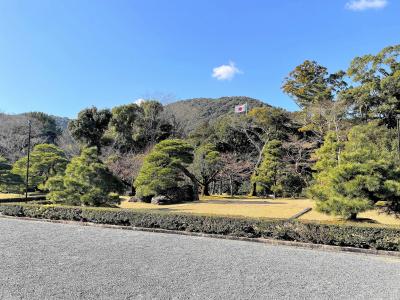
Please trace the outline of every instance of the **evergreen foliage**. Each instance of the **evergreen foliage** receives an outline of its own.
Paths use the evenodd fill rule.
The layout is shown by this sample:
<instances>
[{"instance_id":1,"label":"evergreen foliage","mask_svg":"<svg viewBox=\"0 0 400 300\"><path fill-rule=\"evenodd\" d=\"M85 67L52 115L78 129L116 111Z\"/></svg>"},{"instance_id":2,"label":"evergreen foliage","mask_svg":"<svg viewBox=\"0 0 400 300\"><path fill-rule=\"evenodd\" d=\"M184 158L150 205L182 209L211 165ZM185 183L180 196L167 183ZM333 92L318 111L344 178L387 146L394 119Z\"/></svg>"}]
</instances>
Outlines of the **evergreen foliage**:
<instances>
[{"instance_id":1,"label":"evergreen foliage","mask_svg":"<svg viewBox=\"0 0 400 300\"><path fill-rule=\"evenodd\" d=\"M8 163L6 159L0 156L0 191L3 192L17 192L21 191L21 188L23 184L23 179L18 175L11 172L12 168L12 165Z\"/></svg>"},{"instance_id":2,"label":"evergreen foliage","mask_svg":"<svg viewBox=\"0 0 400 300\"><path fill-rule=\"evenodd\" d=\"M315 184L310 188L310 194L317 199L317 209L325 213L353 219L361 212L372 208L377 201L387 201L388 207L398 207L400 199L400 168L394 136L392 131L373 122L366 125L355 126L349 132L347 141L344 143L343 150L339 153L340 145L331 133L327 135L325 143L317 153L318 161L316 168Z\"/></svg>"},{"instance_id":3,"label":"evergreen foliage","mask_svg":"<svg viewBox=\"0 0 400 300\"><path fill-rule=\"evenodd\" d=\"M107 206L119 203L119 197L116 193L121 193L123 190L123 186L119 179L116 178L100 160L95 147L83 149L81 155L73 158L66 168L65 174L52 177L46 182L46 188L50 191L46 198L54 202L59 202L71 205L96 206Z\"/></svg>"},{"instance_id":4,"label":"evergreen foliage","mask_svg":"<svg viewBox=\"0 0 400 300\"><path fill-rule=\"evenodd\" d=\"M347 89L347 84L344 77L346 72L329 73L326 67L320 65L316 62L307 60L295 68L285 79L282 90L294 99L301 109L298 115L298 121L302 126L300 130L303 132L308 132L316 136L321 143L327 131L332 130L341 130L343 126L343 121L346 115L346 105L336 96Z\"/></svg>"},{"instance_id":5,"label":"evergreen foliage","mask_svg":"<svg viewBox=\"0 0 400 300\"><path fill-rule=\"evenodd\" d=\"M153 100L147 100L141 103L141 107L143 110L143 120L142 125L140 128L140 136L143 146L149 145L153 145L156 143L168 138L171 135L173 127L167 120L165 120L162 114L164 110L163 106L160 102Z\"/></svg>"},{"instance_id":6,"label":"evergreen foliage","mask_svg":"<svg viewBox=\"0 0 400 300\"><path fill-rule=\"evenodd\" d=\"M221 162L220 153L216 149L214 145L208 143L198 147L194 154L194 159L193 163L191 167L193 173L196 177L202 187L202 195L209 195L209 185L215 178L219 172L221 168Z\"/></svg>"},{"instance_id":7,"label":"evergreen foliage","mask_svg":"<svg viewBox=\"0 0 400 300\"><path fill-rule=\"evenodd\" d=\"M369 54L353 59L347 73L356 85L341 95L346 102L347 102L351 109L352 115L359 121L365 122L376 119L380 120L390 128L396 127L396 117L400 110L400 45L390 46L385 48L375 55Z\"/></svg>"},{"instance_id":8,"label":"evergreen foliage","mask_svg":"<svg viewBox=\"0 0 400 300\"><path fill-rule=\"evenodd\" d=\"M126 152L135 150L144 145L138 145L137 140L139 136L139 128L143 121L143 109L139 105L132 103L133 104L124 105L116 107L112 109L112 117L110 123L111 128L114 140L115 148L122 152Z\"/></svg>"},{"instance_id":9,"label":"evergreen foliage","mask_svg":"<svg viewBox=\"0 0 400 300\"><path fill-rule=\"evenodd\" d=\"M68 162L65 153L58 147L52 144L39 144L34 147L30 155L29 176L29 184L28 188L35 191L36 189L43 190L45 182L51 177L63 173ZM24 156L14 163L12 170L13 173L25 179L27 164L27 156Z\"/></svg>"},{"instance_id":10,"label":"evergreen foliage","mask_svg":"<svg viewBox=\"0 0 400 300\"><path fill-rule=\"evenodd\" d=\"M73 137L77 140L81 142L86 146L91 147L97 147L99 153L103 145L103 136L108 127L110 120L112 116L111 112L107 109L99 110L95 107L82 110L78 115L78 118L70 122L68 126L71 133Z\"/></svg>"},{"instance_id":11,"label":"evergreen foliage","mask_svg":"<svg viewBox=\"0 0 400 300\"><path fill-rule=\"evenodd\" d=\"M265 145L263 152L263 158L261 163L256 172L251 179L253 183L258 183L260 186L262 191L268 193L272 192L274 195L281 194L283 189L282 185L282 181L284 174L284 165L282 161L283 154L282 147L282 143L278 140L272 140Z\"/></svg>"},{"instance_id":12,"label":"evergreen foliage","mask_svg":"<svg viewBox=\"0 0 400 300\"><path fill-rule=\"evenodd\" d=\"M122 153L133 152L137 153L144 150L149 146L153 146L154 144L167 138L172 134L173 126L171 123L164 119L162 113L164 109L161 103L151 100L147 100L138 105L135 103L116 107L112 109L112 117L110 123L109 137L113 140L114 148Z\"/></svg>"},{"instance_id":13,"label":"evergreen foliage","mask_svg":"<svg viewBox=\"0 0 400 300\"><path fill-rule=\"evenodd\" d=\"M149 197L168 194L168 190L177 189L180 183L184 181L186 175L191 180L195 187L195 191L197 191L197 182L187 168L193 161L193 147L185 141L177 139L172 139L170 140L165 140L157 144L147 157L145 159L142 167L134 183L136 190L136 195L139 197Z\"/></svg>"}]
</instances>

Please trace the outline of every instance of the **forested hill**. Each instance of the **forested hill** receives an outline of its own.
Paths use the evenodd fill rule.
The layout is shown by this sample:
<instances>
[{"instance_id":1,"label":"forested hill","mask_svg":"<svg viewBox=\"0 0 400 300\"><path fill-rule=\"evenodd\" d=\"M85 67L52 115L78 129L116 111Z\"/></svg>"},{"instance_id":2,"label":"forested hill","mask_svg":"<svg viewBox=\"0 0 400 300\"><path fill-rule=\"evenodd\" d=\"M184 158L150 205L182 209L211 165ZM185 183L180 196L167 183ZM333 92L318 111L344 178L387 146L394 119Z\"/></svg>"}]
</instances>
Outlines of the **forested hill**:
<instances>
[{"instance_id":1,"label":"forested hill","mask_svg":"<svg viewBox=\"0 0 400 300\"><path fill-rule=\"evenodd\" d=\"M28 120L32 120L32 145L43 143L55 143L63 149L68 154L79 152L79 148L77 142L73 139L69 130L66 130L71 119L64 117L49 115L44 112L29 112L15 115L0 113L0 157L2 156L13 162L21 156L25 154L27 138L27 128ZM250 111L253 107L269 106L261 101L251 98L250 97L222 97L217 99L207 98L198 98L178 101L164 106L164 116L160 115L160 117L168 119L172 116L174 116L179 133L184 135L189 133L205 122L210 121L210 125L220 117L225 115L234 113L234 106L247 103Z\"/></svg>"},{"instance_id":2,"label":"forested hill","mask_svg":"<svg viewBox=\"0 0 400 300\"><path fill-rule=\"evenodd\" d=\"M61 130L65 130L67 127L70 120L70 119L66 117L62 117L51 115L51 117L53 117L56 123L57 127L61 129Z\"/></svg>"},{"instance_id":3,"label":"forested hill","mask_svg":"<svg viewBox=\"0 0 400 300\"><path fill-rule=\"evenodd\" d=\"M205 122L215 120L221 116L234 112L234 106L247 103L249 107L249 110L255 107L268 106L269 105L259 100L253 98L242 96L231 96L233 97L209 98L196 98L178 101L164 106L165 112L170 115L174 115L176 120L183 125L185 132L188 133ZM57 126L61 131L65 130L70 120L69 118L56 116L51 115ZM1 114L3 117L16 122L25 116L27 114L13 115Z\"/></svg>"},{"instance_id":4,"label":"forested hill","mask_svg":"<svg viewBox=\"0 0 400 300\"><path fill-rule=\"evenodd\" d=\"M242 96L231 96L233 97L209 98L197 98L179 101L165 105L165 111L170 114L174 115L177 121L180 122L187 133L194 129L205 122L209 121L211 122L219 118L220 116L234 112L234 106L247 103L249 107L249 110L255 107L268 106L269 105L259 100L253 98Z\"/></svg>"}]
</instances>

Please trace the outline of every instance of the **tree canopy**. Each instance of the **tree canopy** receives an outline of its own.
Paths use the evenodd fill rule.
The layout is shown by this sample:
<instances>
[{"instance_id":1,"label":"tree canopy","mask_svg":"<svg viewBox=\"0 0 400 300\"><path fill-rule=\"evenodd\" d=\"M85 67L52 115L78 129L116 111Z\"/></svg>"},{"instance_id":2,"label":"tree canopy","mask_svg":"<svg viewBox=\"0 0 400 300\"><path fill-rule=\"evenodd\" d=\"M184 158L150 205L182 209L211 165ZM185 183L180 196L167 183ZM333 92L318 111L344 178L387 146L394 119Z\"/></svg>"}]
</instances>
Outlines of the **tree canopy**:
<instances>
[{"instance_id":1,"label":"tree canopy","mask_svg":"<svg viewBox=\"0 0 400 300\"><path fill-rule=\"evenodd\" d=\"M371 209L376 202L383 200L387 201L387 208L398 208L400 199L400 166L398 156L398 152L393 133L386 128L375 123L355 126L350 130L347 141L343 144L343 150L339 151L341 146L336 140L334 134L328 134L324 144L317 152L319 160L316 166L316 181L310 190L311 195L318 200L317 207L319 211L348 218L354 219L358 213Z\"/></svg>"},{"instance_id":2,"label":"tree canopy","mask_svg":"<svg viewBox=\"0 0 400 300\"><path fill-rule=\"evenodd\" d=\"M192 163L194 158L193 151L193 147L185 141L177 139L172 139L170 140L165 140L157 144L145 159L139 174L135 181L136 194L140 197L150 197L158 195L167 195L169 190L178 188L179 184L183 182L186 178L192 181L194 190L197 190L197 181L193 175L187 170L188 166Z\"/></svg>"},{"instance_id":3,"label":"tree canopy","mask_svg":"<svg viewBox=\"0 0 400 300\"><path fill-rule=\"evenodd\" d=\"M88 147L92 147L95 146L100 153L102 146L102 139L104 134L108 127L112 114L109 109L99 110L95 107L83 109L80 113L79 111L78 117L76 120L72 120L69 124L69 128L73 137Z\"/></svg>"},{"instance_id":4,"label":"tree canopy","mask_svg":"<svg viewBox=\"0 0 400 300\"><path fill-rule=\"evenodd\" d=\"M147 100L138 105L134 103L126 105L119 106L112 109L112 117L110 123L110 136L113 140L114 148L118 149L122 153L143 151L146 147L150 146L169 137L173 131L173 125L161 115L164 109L161 103L153 100Z\"/></svg>"},{"instance_id":5,"label":"tree canopy","mask_svg":"<svg viewBox=\"0 0 400 300\"><path fill-rule=\"evenodd\" d=\"M140 132L140 128L143 121L143 108L136 104L132 103L133 104L124 105L116 107L112 109L112 117L110 123L114 141L115 148L123 152L127 152L139 149L143 147L143 144L139 144Z\"/></svg>"},{"instance_id":6,"label":"tree canopy","mask_svg":"<svg viewBox=\"0 0 400 300\"><path fill-rule=\"evenodd\" d=\"M123 190L123 186L119 179L114 176L107 167L103 164L98 155L95 147L83 149L81 155L73 158L66 168L65 173L50 178L46 184L46 188L50 191L46 198L55 202L59 202L72 205L110 206L119 203L119 196L111 193L121 193Z\"/></svg>"},{"instance_id":7,"label":"tree canopy","mask_svg":"<svg viewBox=\"0 0 400 300\"><path fill-rule=\"evenodd\" d=\"M6 159L0 156L0 191L3 192L19 192L23 183L23 181L22 177L18 175L11 172L12 168L12 165L8 163Z\"/></svg>"},{"instance_id":8,"label":"tree canopy","mask_svg":"<svg viewBox=\"0 0 400 300\"><path fill-rule=\"evenodd\" d=\"M353 59L347 73L356 85L351 87L346 93L343 93L343 97L351 107L351 113L357 118L365 122L376 119L380 120L391 128L396 127L396 117L400 112L400 45L386 47L376 55L369 54Z\"/></svg>"},{"instance_id":9,"label":"tree canopy","mask_svg":"<svg viewBox=\"0 0 400 300\"><path fill-rule=\"evenodd\" d=\"M34 147L30 155L29 182L29 189L44 189L44 185L50 177L63 173L68 162L65 153L61 149L54 145L50 144L39 144ZM27 165L27 156L21 158L13 164L12 173L18 175L25 180L25 177Z\"/></svg>"},{"instance_id":10,"label":"tree canopy","mask_svg":"<svg viewBox=\"0 0 400 300\"><path fill-rule=\"evenodd\" d=\"M209 196L209 185L215 178L221 169L221 165L220 154L216 149L214 145L208 143L202 145L197 148L194 154L194 158L193 163L191 169L197 180L202 187L202 195Z\"/></svg>"}]
</instances>

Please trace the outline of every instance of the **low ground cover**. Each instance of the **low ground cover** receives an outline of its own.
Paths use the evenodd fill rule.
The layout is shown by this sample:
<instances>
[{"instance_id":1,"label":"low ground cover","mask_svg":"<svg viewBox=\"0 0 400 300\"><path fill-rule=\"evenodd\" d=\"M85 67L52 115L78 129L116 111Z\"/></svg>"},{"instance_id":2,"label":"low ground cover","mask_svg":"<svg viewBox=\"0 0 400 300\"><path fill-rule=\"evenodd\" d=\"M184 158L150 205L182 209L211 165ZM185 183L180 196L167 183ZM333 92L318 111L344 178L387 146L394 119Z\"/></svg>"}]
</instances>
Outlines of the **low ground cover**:
<instances>
[{"instance_id":1,"label":"low ground cover","mask_svg":"<svg viewBox=\"0 0 400 300\"><path fill-rule=\"evenodd\" d=\"M229 216L222 216L200 215L188 213L179 213L168 211L160 211L145 209L98 208L86 207L76 207L49 205L15 204L0 204L0 214L12 216L62 220L67 220L149 228L157 228L180 231L195 232L253 238L267 238L321 244L393 251L400 251L400 227L358 223L352 224L330 224L322 222L298 221L291 221L279 219L253 218L248 218Z\"/></svg>"},{"instance_id":2,"label":"low ground cover","mask_svg":"<svg viewBox=\"0 0 400 300\"><path fill-rule=\"evenodd\" d=\"M230 216L238 216L256 218L279 218L286 219L291 217L297 213L308 207L314 208L315 204L312 200L303 198L301 199L283 198L273 199L264 199L256 197L248 197L238 196L232 197L223 195L221 196L211 196L201 197L200 201L163 206L139 202L128 202L128 197L122 197L121 208L138 209L147 209L151 210L188 213ZM370 210L359 215L359 218L367 222L390 225L400 225L400 219L377 210ZM339 218L320 213L314 209L299 218L302 220L315 221L340 222L344 222ZM0 193L0 199L19 198L24 198L24 195L16 194L8 194Z\"/></svg>"}]
</instances>

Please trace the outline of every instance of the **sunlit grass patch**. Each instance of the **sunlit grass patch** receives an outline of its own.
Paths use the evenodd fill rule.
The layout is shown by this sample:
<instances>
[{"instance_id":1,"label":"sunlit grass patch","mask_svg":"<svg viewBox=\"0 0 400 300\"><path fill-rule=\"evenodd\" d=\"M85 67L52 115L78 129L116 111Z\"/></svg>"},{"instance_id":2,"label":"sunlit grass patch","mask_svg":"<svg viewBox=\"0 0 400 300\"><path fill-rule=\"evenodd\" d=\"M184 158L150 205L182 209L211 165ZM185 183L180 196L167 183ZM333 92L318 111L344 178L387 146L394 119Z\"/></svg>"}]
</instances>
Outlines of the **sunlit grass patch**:
<instances>
[{"instance_id":1,"label":"sunlit grass patch","mask_svg":"<svg viewBox=\"0 0 400 300\"><path fill-rule=\"evenodd\" d=\"M0 199L4 199L13 198L23 197L25 195L18 194L4 193L0 193Z\"/></svg>"},{"instance_id":2,"label":"sunlit grass patch","mask_svg":"<svg viewBox=\"0 0 400 300\"><path fill-rule=\"evenodd\" d=\"M313 210L299 218L303 220L342 222L341 218L326 215L318 212L314 209L314 202L312 200L303 198L302 199L280 198L275 199L237 196L232 198L229 196L207 196L200 199L202 200L195 202L161 206L152 204L139 202L133 203L126 200L121 203L120 207L124 208L143 209L152 209L198 214L233 216L241 216L253 218L289 218L306 208L311 207ZM400 225L400 220L392 216L374 210L360 214L359 218L367 218L381 224L396 225Z\"/></svg>"}]
</instances>

